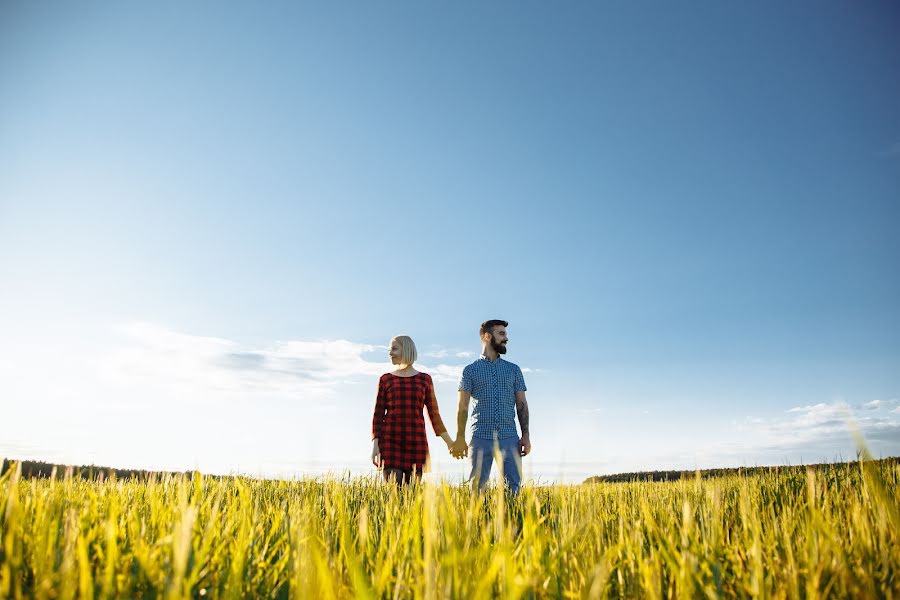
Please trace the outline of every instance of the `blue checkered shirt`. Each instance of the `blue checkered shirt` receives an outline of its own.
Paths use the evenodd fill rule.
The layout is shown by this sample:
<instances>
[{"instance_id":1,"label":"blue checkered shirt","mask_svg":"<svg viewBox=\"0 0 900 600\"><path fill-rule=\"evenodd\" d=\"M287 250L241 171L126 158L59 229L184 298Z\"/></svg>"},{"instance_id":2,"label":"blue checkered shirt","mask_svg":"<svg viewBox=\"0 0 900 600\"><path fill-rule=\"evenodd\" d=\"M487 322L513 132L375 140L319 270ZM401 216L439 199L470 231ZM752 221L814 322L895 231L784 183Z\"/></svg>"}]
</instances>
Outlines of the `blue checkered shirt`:
<instances>
[{"instance_id":1,"label":"blue checkered shirt","mask_svg":"<svg viewBox=\"0 0 900 600\"><path fill-rule=\"evenodd\" d=\"M499 358L492 362L483 356L464 368L459 385L459 390L469 392L471 396L472 414L471 429L473 438L486 439L493 439L495 434L499 440L518 436L515 421L515 393L527 390L521 369L515 364Z\"/></svg>"}]
</instances>

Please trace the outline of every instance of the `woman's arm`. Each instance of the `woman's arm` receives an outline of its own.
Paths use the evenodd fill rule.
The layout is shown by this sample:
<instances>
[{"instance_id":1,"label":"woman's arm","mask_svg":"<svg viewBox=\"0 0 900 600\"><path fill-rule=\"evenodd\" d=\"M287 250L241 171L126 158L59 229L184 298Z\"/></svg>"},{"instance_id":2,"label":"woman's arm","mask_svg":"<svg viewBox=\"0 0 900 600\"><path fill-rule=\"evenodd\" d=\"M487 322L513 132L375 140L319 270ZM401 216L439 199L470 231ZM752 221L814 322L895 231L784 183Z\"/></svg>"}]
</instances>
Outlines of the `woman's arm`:
<instances>
[{"instance_id":1,"label":"woman's arm","mask_svg":"<svg viewBox=\"0 0 900 600\"><path fill-rule=\"evenodd\" d=\"M373 446L371 456L371 458L373 465L379 468L381 467L381 454L379 446L379 442L377 438L373 440Z\"/></svg>"},{"instance_id":2,"label":"woman's arm","mask_svg":"<svg viewBox=\"0 0 900 600\"><path fill-rule=\"evenodd\" d=\"M426 409L436 435L445 441L449 447L453 442L444 424L440 415L432 380L429 376L427 386L426 394L428 399L426 403Z\"/></svg>"}]
</instances>

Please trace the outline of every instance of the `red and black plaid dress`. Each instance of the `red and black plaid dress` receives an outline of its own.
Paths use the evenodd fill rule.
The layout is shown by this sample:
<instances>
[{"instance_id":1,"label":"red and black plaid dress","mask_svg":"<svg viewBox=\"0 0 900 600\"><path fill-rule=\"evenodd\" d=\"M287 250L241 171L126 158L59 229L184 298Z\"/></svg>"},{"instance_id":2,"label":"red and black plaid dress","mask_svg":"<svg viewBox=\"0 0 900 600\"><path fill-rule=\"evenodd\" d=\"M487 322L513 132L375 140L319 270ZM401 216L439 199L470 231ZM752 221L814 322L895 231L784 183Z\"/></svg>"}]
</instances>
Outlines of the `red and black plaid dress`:
<instances>
[{"instance_id":1,"label":"red and black plaid dress","mask_svg":"<svg viewBox=\"0 0 900 600\"><path fill-rule=\"evenodd\" d=\"M427 410L436 435L440 436L446 429L440 416L431 377L426 373L420 373L406 378L388 373L381 376L379 382L372 428L373 439L378 439L383 467L410 471L414 469L421 474L429 469L429 454L423 414L423 408Z\"/></svg>"}]
</instances>

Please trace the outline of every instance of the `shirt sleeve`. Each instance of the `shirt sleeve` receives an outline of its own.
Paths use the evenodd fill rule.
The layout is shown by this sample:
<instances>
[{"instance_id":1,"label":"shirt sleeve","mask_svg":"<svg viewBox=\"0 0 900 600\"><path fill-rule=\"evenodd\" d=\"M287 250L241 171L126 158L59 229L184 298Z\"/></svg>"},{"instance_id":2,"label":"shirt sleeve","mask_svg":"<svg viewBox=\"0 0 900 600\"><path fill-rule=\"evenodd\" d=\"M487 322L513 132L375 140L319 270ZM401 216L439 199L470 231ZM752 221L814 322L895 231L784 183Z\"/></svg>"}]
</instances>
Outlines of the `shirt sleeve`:
<instances>
[{"instance_id":1,"label":"shirt sleeve","mask_svg":"<svg viewBox=\"0 0 900 600\"><path fill-rule=\"evenodd\" d=\"M470 393L474 390L474 384L471 371L471 365L464 367L459 384L458 391L464 391Z\"/></svg>"},{"instance_id":2,"label":"shirt sleeve","mask_svg":"<svg viewBox=\"0 0 900 600\"><path fill-rule=\"evenodd\" d=\"M435 435L440 436L447 431L440 415L432 380L430 376L426 376L426 402L425 404L428 415L434 429Z\"/></svg>"},{"instance_id":3,"label":"shirt sleeve","mask_svg":"<svg viewBox=\"0 0 900 600\"><path fill-rule=\"evenodd\" d=\"M517 365L516 370L514 388L515 392L522 392L527 391L527 387L526 387L523 374L520 368Z\"/></svg>"},{"instance_id":4,"label":"shirt sleeve","mask_svg":"<svg viewBox=\"0 0 900 600\"><path fill-rule=\"evenodd\" d=\"M372 438L382 440L386 411L386 396L384 390L384 378L379 380L376 397L376 401L372 425Z\"/></svg>"}]
</instances>

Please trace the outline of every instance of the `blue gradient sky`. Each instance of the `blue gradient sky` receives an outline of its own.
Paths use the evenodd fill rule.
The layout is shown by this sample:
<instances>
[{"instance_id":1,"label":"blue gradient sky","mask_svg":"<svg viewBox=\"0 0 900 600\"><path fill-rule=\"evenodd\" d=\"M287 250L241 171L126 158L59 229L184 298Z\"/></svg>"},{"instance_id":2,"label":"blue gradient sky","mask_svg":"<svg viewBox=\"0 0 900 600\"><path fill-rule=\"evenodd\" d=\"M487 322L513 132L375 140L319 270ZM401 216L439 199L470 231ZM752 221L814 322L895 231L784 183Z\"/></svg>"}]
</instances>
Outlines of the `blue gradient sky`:
<instances>
[{"instance_id":1,"label":"blue gradient sky","mask_svg":"<svg viewBox=\"0 0 900 600\"><path fill-rule=\"evenodd\" d=\"M527 368L535 450L526 467L534 477L576 480L584 474L632 469L800 462L853 454L844 416L851 414L878 454L900 454L900 76L900 8L894 3L570 3L562 6L543 3L32 3L0 4L0 407L5 414L0 454L57 460L283 474L345 468L365 473L372 394L391 334L408 333L418 342L424 367L445 373L437 388L445 421L455 420L455 372L478 350L477 325L487 317L510 320L510 359ZM462 464L440 457L437 472L458 476Z\"/></svg>"}]
</instances>

